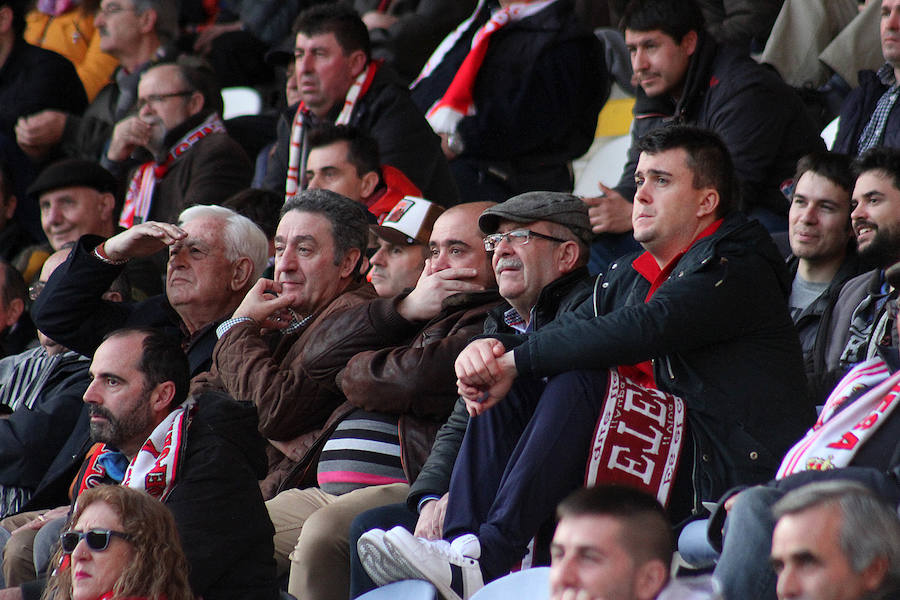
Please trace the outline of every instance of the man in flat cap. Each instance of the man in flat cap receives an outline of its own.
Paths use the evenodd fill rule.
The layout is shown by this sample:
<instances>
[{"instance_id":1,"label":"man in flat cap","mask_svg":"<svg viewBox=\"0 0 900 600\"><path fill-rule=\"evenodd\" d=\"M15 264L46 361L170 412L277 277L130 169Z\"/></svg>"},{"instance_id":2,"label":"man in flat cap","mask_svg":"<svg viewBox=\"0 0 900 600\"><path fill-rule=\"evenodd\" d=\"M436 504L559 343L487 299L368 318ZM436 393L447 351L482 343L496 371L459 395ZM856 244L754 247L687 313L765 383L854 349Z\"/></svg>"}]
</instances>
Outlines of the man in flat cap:
<instances>
[{"instance_id":1,"label":"man in flat cap","mask_svg":"<svg viewBox=\"0 0 900 600\"><path fill-rule=\"evenodd\" d=\"M436 219L444 212L443 208L422 198L406 196L387 213L381 225L372 225L369 230L377 237L377 249L370 259L371 267L368 277L380 297L393 297L407 289L415 287L430 254L429 241Z\"/></svg>"},{"instance_id":2,"label":"man in flat cap","mask_svg":"<svg viewBox=\"0 0 900 600\"><path fill-rule=\"evenodd\" d=\"M583 483L606 482L635 486L660 499L675 523L689 516L702 501L714 501L729 487L770 477L784 451L813 420L813 409L804 399L805 380L799 342L785 303L790 286L783 262L763 227L734 211L737 183L728 150L714 132L678 125L656 130L642 139L633 216L634 235L646 251L617 260L595 283L592 297L548 327L516 336L497 334L471 342L456 360L458 387L471 419L453 469L441 541L419 539L400 527L380 536L398 576L430 580L446 598L467 598L485 582L506 574L525 554L529 541L552 516L557 502ZM538 243L531 234L517 234L518 242ZM507 278L495 256L502 291ZM539 242L562 249L546 235ZM491 239L506 245L506 236Z\"/></svg>"},{"instance_id":3,"label":"man in flat cap","mask_svg":"<svg viewBox=\"0 0 900 600\"><path fill-rule=\"evenodd\" d=\"M27 282L32 280L40 270L44 260L52 253L60 250L68 243L77 241L81 235L92 234L110 238L115 232L115 211L117 183L113 175L94 161L75 159L64 159L47 166L27 190L28 196L37 198L40 210L41 225L49 243L28 248L13 261Z\"/></svg>"},{"instance_id":4,"label":"man in flat cap","mask_svg":"<svg viewBox=\"0 0 900 600\"><path fill-rule=\"evenodd\" d=\"M486 235L485 246L492 254L492 265L500 293L506 302L489 313L484 330L486 334L506 333L515 334L537 330L551 324L558 316L575 308L589 295L590 287L587 264L591 234L587 208L580 199L570 194L542 191L522 194L485 210L478 219L479 227ZM464 400L458 397L451 417L439 431L427 462L411 487L405 503L370 512L355 523L351 538L356 539L361 531L373 527L402 523L419 535L432 539L440 538L451 474L469 419ZM355 597L385 580L376 575L374 584L360 569L358 561L353 560L351 596ZM372 563L367 560L364 564L368 568Z\"/></svg>"}]
</instances>

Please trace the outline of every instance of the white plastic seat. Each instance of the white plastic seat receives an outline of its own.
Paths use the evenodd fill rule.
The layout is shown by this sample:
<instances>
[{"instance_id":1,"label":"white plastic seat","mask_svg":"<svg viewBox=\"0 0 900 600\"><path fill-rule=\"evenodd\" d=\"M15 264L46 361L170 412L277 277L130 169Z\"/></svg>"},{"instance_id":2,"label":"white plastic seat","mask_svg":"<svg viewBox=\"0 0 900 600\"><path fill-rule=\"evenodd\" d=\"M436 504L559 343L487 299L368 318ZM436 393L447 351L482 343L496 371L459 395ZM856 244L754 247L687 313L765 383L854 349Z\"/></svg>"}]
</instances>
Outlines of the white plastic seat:
<instances>
[{"instance_id":1,"label":"white plastic seat","mask_svg":"<svg viewBox=\"0 0 900 600\"><path fill-rule=\"evenodd\" d=\"M549 596L549 567L535 567L512 573L491 582L473 595L470 600L547 600Z\"/></svg>"},{"instance_id":2,"label":"white plastic seat","mask_svg":"<svg viewBox=\"0 0 900 600\"><path fill-rule=\"evenodd\" d=\"M251 87L230 87L222 89L222 95L224 106L222 118L226 120L236 117L250 115L255 115L259 114L262 108L262 100L258 91Z\"/></svg>"},{"instance_id":3,"label":"white plastic seat","mask_svg":"<svg viewBox=\"0 0 900 600\"><path fill-rule=\"evenodd\" d=\"M377 588L359 596L357 600L437 600L438 596L437 591L434 585L427 581L415 580L406 580L396 582Z\"/></svg>"}]
</instances>

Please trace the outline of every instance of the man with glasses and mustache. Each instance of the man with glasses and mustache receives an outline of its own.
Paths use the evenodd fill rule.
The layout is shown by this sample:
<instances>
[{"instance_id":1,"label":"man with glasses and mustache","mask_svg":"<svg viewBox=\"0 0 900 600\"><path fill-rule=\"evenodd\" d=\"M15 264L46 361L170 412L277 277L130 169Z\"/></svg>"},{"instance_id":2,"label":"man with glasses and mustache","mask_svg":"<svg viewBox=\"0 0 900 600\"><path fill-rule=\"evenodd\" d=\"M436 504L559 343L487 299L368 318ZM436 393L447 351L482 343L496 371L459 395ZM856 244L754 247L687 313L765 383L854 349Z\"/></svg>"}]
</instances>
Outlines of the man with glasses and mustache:
<instances>
[{"instance_id":1,"label":"man with glasses and mustache","mask_svg":"<svg viewBox=\"0 0 900 600\"><path fill-rule=\"evenodd\" d=\"M137 114L117 122L109 146L102 163L121 178L133 164L132 156L141 148L140 154L150 158L131 172L119 225L126 228L151 220L172 223L183 208L196 204L220 202L249 186L252 175L250 162L242 147L228 135L221 118L223 107L219 86L211 69L200 60L185 56L176 63L155 66L144 73L138 86Z\"/></svg>"},{"instance_id":2,"label":"man with glasses and mustache","mask_svg":"<svg viewBox=\"0 0 900 600\"><path fill-rule=\"evenodd\" d=\"M190 583L195 594L209 599L235 598L275 599L277 595L272 546L273 529L265 511L257 480L265 474L266 464L262 440L256 430L255 409L248 403L241 403L214 392L188 397L188 363L177 339L151 329L122 329L110 334L96 351L90 366L91 381L82 397L88 408L92 446L73 485L73 495L96 485L116 483L144 491L165 503L173 514L190 568ZM21 529L12 536L34 534L35 530ZM11 560L8 543L3 561ZM51 517L67 511L54 508Z\"/></svg>"}]
</instances>

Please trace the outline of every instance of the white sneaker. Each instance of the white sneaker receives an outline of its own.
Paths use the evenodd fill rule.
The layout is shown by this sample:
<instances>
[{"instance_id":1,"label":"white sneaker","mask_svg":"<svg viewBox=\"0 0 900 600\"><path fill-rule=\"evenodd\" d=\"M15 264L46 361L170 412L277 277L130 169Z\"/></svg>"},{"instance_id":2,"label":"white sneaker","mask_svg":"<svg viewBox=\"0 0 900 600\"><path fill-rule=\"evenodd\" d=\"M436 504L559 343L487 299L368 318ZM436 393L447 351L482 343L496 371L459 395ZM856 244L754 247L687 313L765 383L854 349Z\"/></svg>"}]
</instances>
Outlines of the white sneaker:
<instances>
[{"instance_id":1,"label":"white sneaker","mask_svg":"<svg viewBox=\"0 0 900 600\"><path fill-rule=\"evenodd\" d=\"M385 530L379 529L372 529L363 534L358 540L357 544L358 556L363 567L374 583L380 587L396 581L411 579L418 579L417 574L409 571L404 565L395 559L384 543Z\"/></svg>"},{"instance_id":2,"label":"white sneaker","mask_svg":"<svg viewBox=\"0 0 900 600\"><path fill-rule=\"evenodd\" d=\"M451 543L444 540L432 541L416 537L403 528L394 528L383 535L383 543L398 562L402 562L407 570L418 575L414 578L430 581L446 600L466 600L484 585L479 563L480 553L480 544L475 534L466 534L456 538Z\"/></svg>"}]
</instances>

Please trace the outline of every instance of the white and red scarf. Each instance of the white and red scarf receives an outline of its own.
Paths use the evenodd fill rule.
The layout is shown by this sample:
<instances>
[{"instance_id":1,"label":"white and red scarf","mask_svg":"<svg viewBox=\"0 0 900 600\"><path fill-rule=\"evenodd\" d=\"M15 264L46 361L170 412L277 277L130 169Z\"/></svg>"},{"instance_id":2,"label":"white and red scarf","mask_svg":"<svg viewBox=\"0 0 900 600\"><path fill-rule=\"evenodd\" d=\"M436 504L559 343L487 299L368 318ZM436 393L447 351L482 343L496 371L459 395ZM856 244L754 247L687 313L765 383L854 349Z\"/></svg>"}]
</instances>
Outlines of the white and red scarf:
<instances>
[{"instance_id":1,"label":"white and red scarf","mask_svg":"<svg viewBox=\"0 0 900 600\"><path fill-rule=\"evenodd\" d=\"M303 156L304 120L309 111L302 100L296 112L292 123L285 189L285 201L300 191L301 174L300 169L305 161ZM343 107L334 123L339 126L348 124L358 100L362 98L368 90L380 65L380 61L372 61L355 79L345 97Z\"/></svg>"},{"instance_id":2,"label":"white and red scarf","mask_svg":"<svg viewBox=\"0 0 900 600\"><path fill-rule=\"evenodd\" d=\"M157 181L164 177L175 160L192 148L195 144L208 135L215 133L226 133L226 129L218 114L213 113L202 123L188 132L171 148L165 160L161 162L149 161L138 167L129 185L119 223L121 227L128 228L146 221L150 213L155 186Z\"/></svg>"},{"instance_id":3,"label":"white and red scarf","mask_svg":"<svg viewBox=\"0 0 900 600\"><path fill-rule=\"evenodd\" d=\"M196 410L196 402L190 397L169 414L162 422L157 425L130 464L121 485L145 491L161 501L165 500L173 488L187 441L187 432Z\"/></svg>"},{"instance_id":4,"label":"white and red scarf","mask_svg":"<svg viewBox=\"0 0 900 600\"><path fill-rule=\"evenodd\" d=\"M900 402L900 371L891 375L889 369L883 360L876 357L859 364L848 373L831 393L817 421L802 439L788 451L776 475L776 480L803 471L817 470L821 471L847 467L859 449L892 413ZM849 398L864 389L868 390L840 412L837 411Z\"/></svg>"},{"instance_id":5,"label":"white and red scarf","mask_svg":"<svg viewBox=\"0 0 900 600\"><path fill-rule=\"evenodd\" d=\"M654 496L664 505L669 501L677 468L684 435L685 409L683 400L673 395L639 385L610 369L603 411L596 427L585 476L585 486L591 486L597 483L616 483L641 489Z\"/></svg>"},{"instance_id":6,"label":"white and red scarf","mask_svg":"<svg viewBox=\"0 0 900 600\"><path fill-rule=\"evenodd\" d=\"M490 18L474 35L470 49L445 93L426 113L426 118L436 133L453 133L456 129L457 124L463 117L475 114L475 108L472 94L476 77L486 54L491 35L509 23L521 20L538 13L557 0L520 0L498 10ZM485 6L486 0L480 0L473 14L444 39L428 60L417 78L410 87L414 87L417 83L431 74L457 42L469 29Z\"/></svg>"}]
</instances>

